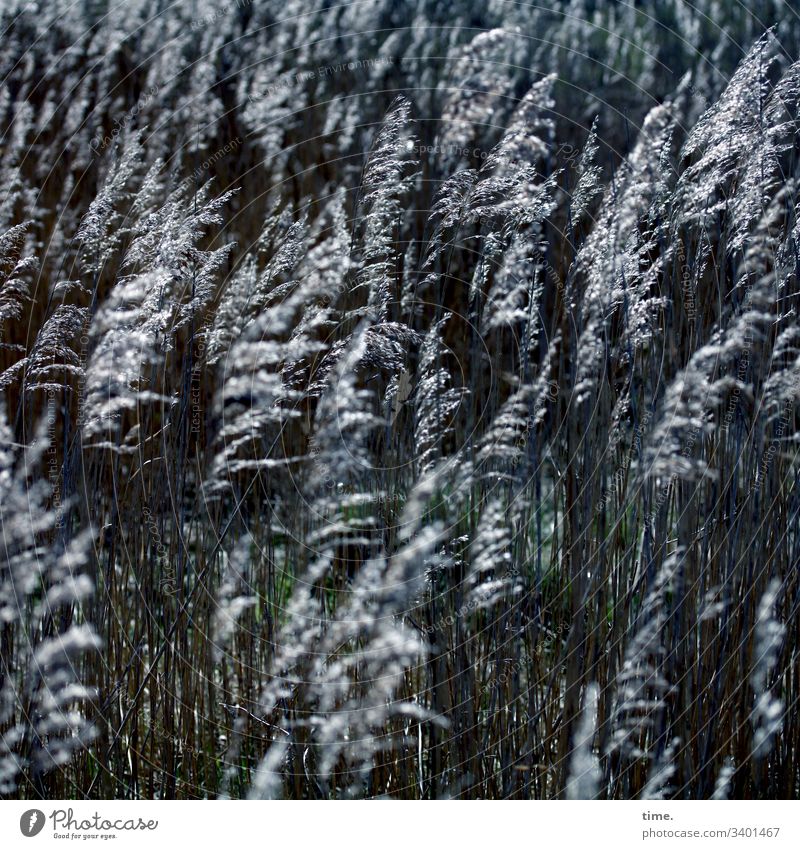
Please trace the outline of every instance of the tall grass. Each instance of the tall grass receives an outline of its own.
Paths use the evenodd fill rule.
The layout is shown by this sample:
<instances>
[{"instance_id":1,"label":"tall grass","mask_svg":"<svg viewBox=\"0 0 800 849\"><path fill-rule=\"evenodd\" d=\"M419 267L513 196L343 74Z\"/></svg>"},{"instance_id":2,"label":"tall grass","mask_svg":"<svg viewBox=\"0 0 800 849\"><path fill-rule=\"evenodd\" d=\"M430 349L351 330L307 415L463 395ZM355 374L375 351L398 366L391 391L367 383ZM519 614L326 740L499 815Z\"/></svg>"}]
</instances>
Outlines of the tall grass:
<instances>
[{"instance_id":1,"label":"tall grass","mask_svg":"<svg viewBox=\"0 0 800 849\"><path fill-rule=\"evenodd\" d=\"M0 457L0 794L20 798L795 798L800 794L798 644L800 365L797 196L800 66L789 53L800 32L791 4L623 3L579 0L542 7L464 2L293 3L58 3L40 13L20 2L3 10L0 238L0 381L5 409Z\"/></svg>"}]
</instances>

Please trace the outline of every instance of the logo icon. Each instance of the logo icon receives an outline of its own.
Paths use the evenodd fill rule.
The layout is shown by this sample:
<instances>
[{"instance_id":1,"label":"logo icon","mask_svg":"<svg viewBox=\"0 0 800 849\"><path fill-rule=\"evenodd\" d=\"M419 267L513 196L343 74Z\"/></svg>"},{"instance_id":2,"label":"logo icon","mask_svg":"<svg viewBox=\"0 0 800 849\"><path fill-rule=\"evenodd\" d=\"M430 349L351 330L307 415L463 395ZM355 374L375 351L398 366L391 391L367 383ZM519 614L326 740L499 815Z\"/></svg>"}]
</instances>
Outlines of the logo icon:
<instances>
[{"instance_id":1,"label":"logo icon","mask_svg":"<svg viewBox=\"0 0 800 849\"><path fill-rule=\"evenodd\" d=\"M41 810L35 809L30 809L22 814L20 821L20 829L23 835L29 837L33 837L39 834L42 830L45 824L45 815Z\"/></svg>"}]
</instances>

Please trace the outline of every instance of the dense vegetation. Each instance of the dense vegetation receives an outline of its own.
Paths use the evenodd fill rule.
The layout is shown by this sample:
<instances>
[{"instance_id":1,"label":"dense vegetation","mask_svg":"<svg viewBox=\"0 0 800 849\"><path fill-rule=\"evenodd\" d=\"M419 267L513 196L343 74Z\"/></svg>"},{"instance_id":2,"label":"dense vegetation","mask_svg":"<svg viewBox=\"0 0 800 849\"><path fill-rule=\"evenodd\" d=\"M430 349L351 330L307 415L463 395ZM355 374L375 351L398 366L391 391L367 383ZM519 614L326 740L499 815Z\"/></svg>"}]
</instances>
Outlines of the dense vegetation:
<instances>
[{"instance_id":1,"label":"dense vegetation","mask_svg":"<svg viewBox=\"0 0 800 849\"><path fill-rule=\"evenodd\" d=\"M0 452L0 796L65 798L350 797L451 798L798 798L799 762L800 230L795 204L800 176L800 10L796 1L554 0L541 6L500 0L371 0L340 5L316 0L7 1L0 21L0 381L4 406Z\"/></svg>"}]
</instances>

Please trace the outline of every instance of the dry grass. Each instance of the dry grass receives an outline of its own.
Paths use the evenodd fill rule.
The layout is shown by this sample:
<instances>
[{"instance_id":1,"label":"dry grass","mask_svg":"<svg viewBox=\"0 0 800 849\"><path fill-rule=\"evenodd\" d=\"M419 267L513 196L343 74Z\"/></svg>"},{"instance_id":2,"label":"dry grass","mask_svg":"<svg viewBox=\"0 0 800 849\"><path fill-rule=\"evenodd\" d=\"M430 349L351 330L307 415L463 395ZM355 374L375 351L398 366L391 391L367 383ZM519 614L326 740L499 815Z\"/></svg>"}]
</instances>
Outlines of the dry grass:
<instances>
[{"instance_id":1,"label":"dry grass","mask_svg":"<svg viewBox=\"0 0 800 849\"><path fill-rule=\"evenodd\" d=\"M798 752L798 389L800 385L796 198L800 72L780 45L796 43L797 25L776 5L777 34L763 36L748 16L723 23L734 42L755 45L742 57L723 44L706 67L718 39L701 14L658 23L615 3L601 3L598 21L570 13L423 3L413 28L396 21L391 3L335 10L291 4L245 4L205 25L214 5L128 3L103 19L105 4L84 18L54 2L47 21L25 11L4 17L3 201L0 207L0 377L8 422L0 462L3 558L0 562L0 794L23 798L391 797L406 798L797 798L800 787Z\"/></svg>"}]
</instances>

